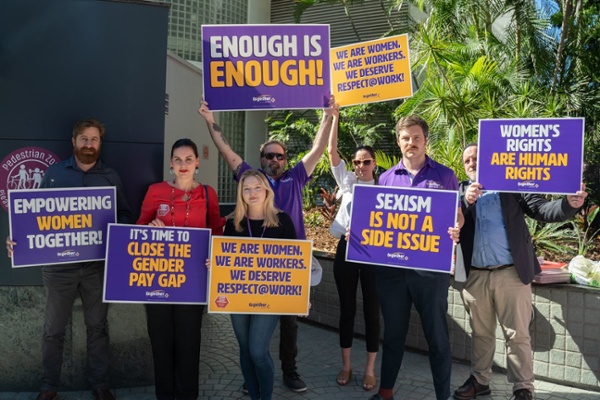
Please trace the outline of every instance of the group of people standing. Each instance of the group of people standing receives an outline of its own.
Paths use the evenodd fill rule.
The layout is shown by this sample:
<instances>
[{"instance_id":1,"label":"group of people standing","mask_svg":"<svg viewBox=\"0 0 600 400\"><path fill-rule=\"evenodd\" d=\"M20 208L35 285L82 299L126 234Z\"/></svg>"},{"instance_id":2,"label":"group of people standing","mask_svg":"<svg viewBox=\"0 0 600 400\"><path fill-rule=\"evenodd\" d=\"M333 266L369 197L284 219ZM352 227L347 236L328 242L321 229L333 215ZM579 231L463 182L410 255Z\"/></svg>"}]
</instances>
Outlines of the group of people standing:
<instances>
[{"instance_id":1,"label":"group of people standing","mask_svg":"<svg viewBox=\"0 0 600 400\"><path fill-rule=\"evenodd\" d=\"M351 352L357 303L356 294L360 280L365 322L366 362L361 385L366 392L377 387L375 363L380 341L380 314L384 321L380 386L370 400L393 399L394 386L401 366L412 306L419 314L428 346L434 389L438 400L450 398L451 354L447 321L449 274L355 263L344 260L354 184L460 190L460 204L456 204L457 226L447 227L451 239L460 244L457 266L467 277L462 293L473 331L472 374L452 396L458 400L469 400L488 393L495 345L496 317L506 338L508 379L513 385L514 399L527 400L533 397L533 372L529 328L532 312L531 281L540 268L525 223L524 214L545 222L569 219L583 206L586 190L551 202L539 195L485 191L475 180L477 165L477 145L468 145L462 156L469 181L459 183L454 172L427 156L428 124L416 115L401 118L395 127L397 143L403 155L399 163L378 177L374 150L369 146L360 146L351 154L353 170L349 170L337 151L339 109L333 97L325 111L312 147L295 167L287 169L288 148L279 140L269 140L259 148L260 170L255 170L232 150L205 101L198 110L206 123L213 141L238 181L236 210L226 219L220 216L217 192L195 180L200 161L195 143L187 138L173 143L170 161L172 178L149 187L142 204L138 225L208 228L216 235L293 239L305 239L301 193L326 148L342 202L330 232L339 239L333 269L340 305L339 334L342 366L335 379L340 386L352 382ZM47 296L42 355L43 367L42 384L38 400L54 400L59 387L65 329L76 294L81 292L87 333L89 379L94 399L115 399L108 387L108 362L107 305L102 300L104 265L101 261L43 267L43 279ZM161 399L197 399L203 305L146 304L146 316L154 363L156 398ZM297 316L231 315L232 326L240 348L240 359L245 389L252 399L271 400L274 386L274 364L268 349L278 321L280 328L280 358L284 384L296 393L308 390L297 370ZM118 223L131 223L131 217L118 174L98 159L105 127L98 121L90 119L78 122L73 129L73 156L47 169L40 187L116 186ZM9 257L17 244L7 237Z\"/></svg>"}]
</instances>

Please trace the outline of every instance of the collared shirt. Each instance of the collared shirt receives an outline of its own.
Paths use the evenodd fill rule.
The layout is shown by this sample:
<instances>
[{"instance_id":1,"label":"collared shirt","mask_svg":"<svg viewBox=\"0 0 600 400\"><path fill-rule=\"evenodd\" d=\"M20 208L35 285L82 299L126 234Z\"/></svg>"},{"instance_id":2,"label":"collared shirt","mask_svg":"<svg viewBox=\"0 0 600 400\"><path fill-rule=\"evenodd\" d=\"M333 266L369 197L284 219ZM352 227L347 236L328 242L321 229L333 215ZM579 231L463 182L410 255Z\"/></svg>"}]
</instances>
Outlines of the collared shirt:
<instances>
[{"instance_id":1,"label":"collared shirt","mask_svg":"<svg viewBox=\"0 0 600 400\"><path fill-rule=\"evenodd\" d=\"M412 187L447 190L458 190L458 181L453 171L449 168L437 162L426 156L426 160L424 165L415 176L412 176L404 166L402 159L398 164L382 174L379 180L379 184L383 186Z\"/></svg>"},{"instance_id":2,"label":"collared shirt","mask_svg":"<svg viewBox=\"0 0 600 400\"><path fill-rule=\"evenodd\" d=\"M85 171L81 170L77 164L73 155L71 157L49 167L46 171L42 180L40 188L66 188L89 187L108 187L113 186L116 188L117 212L117 222L122 223L131 223L131 213L125 195L122 183L118 174L115 170L102 163L99 159L89 170Z\"/></svg>"},{"instance_id":3,"label":"collared shirt","mask_svg":"<svg viewBox=\"0 0 600 400\"><path fill-rule=\"evenodd\" d=\"M475 205L476 209L475 234L474 235L473 252L471 264L475 267L481 268L498 266L502 265L513 264L513 259L508 239L505 222L504 221L499 193L494 191L486 191L480 196Z\"/></svg>"}]
</instances>

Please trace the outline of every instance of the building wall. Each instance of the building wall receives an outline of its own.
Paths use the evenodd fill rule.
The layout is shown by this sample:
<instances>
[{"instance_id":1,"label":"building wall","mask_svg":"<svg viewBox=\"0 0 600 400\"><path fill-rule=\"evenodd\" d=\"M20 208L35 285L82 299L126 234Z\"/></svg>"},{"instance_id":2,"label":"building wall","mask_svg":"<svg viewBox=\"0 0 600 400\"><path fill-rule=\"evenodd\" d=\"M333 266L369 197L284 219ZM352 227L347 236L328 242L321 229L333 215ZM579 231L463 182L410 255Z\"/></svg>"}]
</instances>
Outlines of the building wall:
<instances>
[{"instance_id":1,"label":"building wall","mask_svg":"<svg viewBox=\"0 0 600 400\"><path fill-rule=\"evenodd\" d=\"M530 327L534 365L534 371L536 378L571 386L600 391L600 322L598 318L600 311L600 289L570 284L558 285L533 285L534 319ZM308 319L315 322L337 329L339 322L339 301L333 274L333 255L322 253L317 255L323 268L323 276L320 285L312 288L311 295L312 306ZM462 286L456 282L448 291L448 322L453 359L469 365L471 354L471 330L468 316L464 308L460 292ZM427 353L428 347L422 330L418 313L413 309L406 344L408 348ZM499 326L496 331L496 346L494 358L494 369L502 372L506 371L506 353L504 337ZM365 330L362 308L362 296L359 289L357 296L357 313L355 323L355 333L364 336ZM383 318L381 322L383 338Z\"/></svg>"},{"instance_id":2,"label":"building wall","mask_svg":"<svg viewBox=\"0 0 600 400\"><path fill-rule=\"evenodd\" d=\"M202 71L190 63L170 51L167 54L167 66L166 89L167 100L165 104L165 135L164 158L164 179L168 180L174 178L170 173L170 154L173 143L177 140L183 138L190 138L196 143L199 152L200 162L196 179L205 184L218 188L218 168L219 154L202 117L198 114L199 100L198 93L202 92Z\"/></svg>"}]
</instances>

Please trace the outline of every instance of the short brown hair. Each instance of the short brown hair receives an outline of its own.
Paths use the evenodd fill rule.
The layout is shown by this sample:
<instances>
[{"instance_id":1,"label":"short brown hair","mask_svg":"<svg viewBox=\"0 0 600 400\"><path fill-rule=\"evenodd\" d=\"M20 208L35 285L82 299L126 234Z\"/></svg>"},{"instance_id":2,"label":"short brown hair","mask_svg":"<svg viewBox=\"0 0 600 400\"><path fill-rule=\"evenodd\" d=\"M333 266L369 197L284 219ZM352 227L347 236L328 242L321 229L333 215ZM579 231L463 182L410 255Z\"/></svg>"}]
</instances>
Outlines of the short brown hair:
<instances>
[{"instance_id":1,"label":"short brown hair","mask_svg":"<svg viewBox=\"0 0 600 400\"><path fill-rule=\"evenodd\" d=\"M105 133L105 128L103 124L99 120L92 118L86 118L88 119L83 119L79 121L74 125L73 130L73 138L76 139L84 130L88 128L93 127L98 128L100 137L102 139Z\"/></svg>"},{"instance_id":2,"label":"short brown hair","mask_svg":"<svg viewBox=\"0 0 600 400\"><path fill-rule=\"evenodd\" d=\"M428 138L429 128L427 122L421 117L417 115L410 115L405 117L401 117L396 124L395 129L397 139L399 138L400 132L409 127L414 126L419 126L422 130L425 138Z\"/></svg>"},{"instance_id":3,"label":"short brown hair","mask_svg":"<svg viewBox=\"0 0 600 400\"><path fill-rule=\"evenodd\" d=\"M287 155L288 149L286 145L281 141L276 139L272 139L262 144L259 149L260 153L260 156L263 157L264 155L264 149L268 146L272 144L276 144L282 147L284 152L284 155Z\"/></svg>"}]
</instances>

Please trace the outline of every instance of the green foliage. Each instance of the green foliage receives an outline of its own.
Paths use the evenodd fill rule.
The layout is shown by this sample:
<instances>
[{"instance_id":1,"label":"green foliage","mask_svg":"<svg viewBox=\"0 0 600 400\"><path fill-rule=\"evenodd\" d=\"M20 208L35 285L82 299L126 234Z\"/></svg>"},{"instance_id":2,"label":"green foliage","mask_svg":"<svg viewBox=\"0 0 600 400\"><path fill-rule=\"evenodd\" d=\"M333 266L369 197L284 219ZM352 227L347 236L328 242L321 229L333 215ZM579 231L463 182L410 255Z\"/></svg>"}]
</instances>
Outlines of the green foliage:
<instances>
[{"instance_id":1,"label":"green foliage","mask_svg":"<svg viewBox=\"0 0 600 400\"><path fill-rule=\"evenodd\" d=\"M573 231L577 239L578 255L586 256L589 249L596 240L599 233L600 233L600 229L595 229L593 222L597 216L600 208L594 206L583 209L584 214L579 213L576 217L576 220L571 222L573 227Z\"/></svg>"},{"instance_id":2,"label":"green foliage","mask_svg":"<svg viewBox=\"0 0 600 400\"><path fill-rule=\"evenodd\" d=\"M305 225L308 226L314 227L318 227L323 225L325 221L324 218L319 211L315 211L310 213L305 214L304 219Z\"/></svg>"},{"instance_id":3,"label":"green foliage","mask_svg":"<svg viewBox=\"0 0 600 400\"><path fill-rule=\"evenodd\" d=\"M309 210L315 207L316 207L316 202L317 188L315 185L311 185L309 184L304 187L302 192L303 208L305 210Z\"/></svg>"},{"instance_id":4,"label":"green foliage","mask_svg":"<svg viewBox=\"0 0 600 400\"><path fill-rule=\"evenodd\" d=\"M381 150L375 150L377 162L378 167L383 168L381 169L387 170L399 163L401 157L391 155Z\"/></svg>"},{"instance_id":5,"label":"green foliage","mask_svg":"<svg viewBox=\"0 0 600 400\"><path fill-rule=\"evenodd\" d=\"M569 244L574 244L576 240L575 232L570 227L571 223L567 222L543 223L530 218L526 218L526 222L535 248L538 254L551 253L567 254L571 256L575 256L575 252Z\"/></svg>"}]
</instances>

